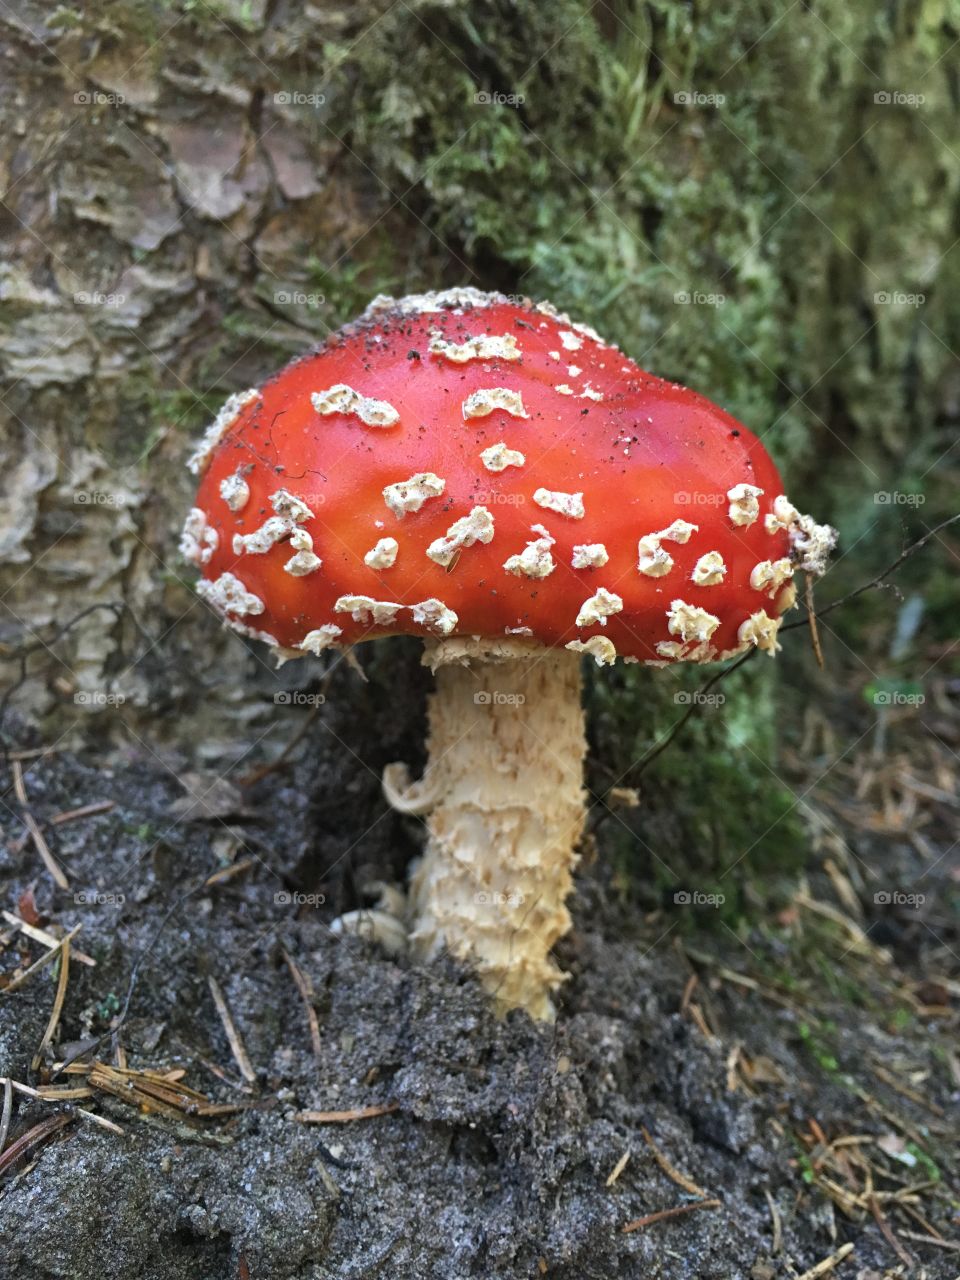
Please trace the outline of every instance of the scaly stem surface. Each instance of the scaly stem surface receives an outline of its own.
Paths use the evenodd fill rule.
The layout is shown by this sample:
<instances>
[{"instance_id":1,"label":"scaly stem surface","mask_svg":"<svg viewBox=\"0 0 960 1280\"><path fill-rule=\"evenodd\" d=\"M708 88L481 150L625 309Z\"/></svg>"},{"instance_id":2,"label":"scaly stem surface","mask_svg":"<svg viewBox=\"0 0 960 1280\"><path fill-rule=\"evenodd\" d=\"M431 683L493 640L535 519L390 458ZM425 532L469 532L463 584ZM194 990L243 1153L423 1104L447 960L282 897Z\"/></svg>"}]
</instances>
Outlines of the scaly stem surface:
<instances>
[{"instance_id":1,"label":"scaly stem surface","mask_svg":"<svg viewBox=\"0 0 960 1280\"><path fill-rule=\"evenodd\" d=\"M429 809L427 844L411 883L412 944L415 954L430 959L445 950L474 963L483 983L501 1009L524 1007L535 1019L553 1018L552 992L564 978L549 952L571 925L566 904L584 821L583 765L585 742L579 655L508 642L468 662L469 643L452 641L436 646L424 659L436 669L436 688L429 705L429 763L423 780L408 792L412 808Z\"/></svg>"}]
</instances>

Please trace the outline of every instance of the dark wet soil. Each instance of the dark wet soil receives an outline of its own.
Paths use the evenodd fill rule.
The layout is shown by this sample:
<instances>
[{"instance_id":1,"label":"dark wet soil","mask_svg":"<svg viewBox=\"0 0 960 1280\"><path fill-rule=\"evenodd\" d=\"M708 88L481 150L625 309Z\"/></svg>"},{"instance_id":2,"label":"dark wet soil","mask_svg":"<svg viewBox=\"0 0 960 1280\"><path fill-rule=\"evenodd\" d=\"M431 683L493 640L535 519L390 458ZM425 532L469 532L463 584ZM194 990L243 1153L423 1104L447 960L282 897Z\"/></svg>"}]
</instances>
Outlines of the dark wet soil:
<instances>
[{"instance_id":1,"label":"dark wet soil","mask_svg":"<svg viewBox=\"0 0 960 1280\"><path fill-rule=\"evenodd\" d=\"M383 955L376 945L332 936L327 924L371 879L397 880L417 847L417 826L385 809L376 775L385 761L413 756L423 686L413 665L395 695L397 716L383 716L382 687L355 694L348 714L326 705L288 766L235 793L212 793L205 817L182 815L184 759L138 747L104 765L96 749L23 762L30 805L39 819L101 799L115 801L111 811L46 829L72 889L54 892L21 825L6 777L0 871L3 907L14 912L30 884L47 927L83 925L75 944L98 963L73 963L55 1044L38 1073L30 1065L50 1014L57 982L51 966L0 999L0 1073L37 1086L77 1040L103 1037L90 1055L112 1063L119 1044L130 1068L185 1069L184 1081L214 1101L246 1104L236 1113L201 1120L145 1113L104 1094L79 1104L122 1127L122 1135L77 1115L0 1178L0 1280L360 1280L466 1280L476 1278L771 1280L805 1272L849 1242L855 1247L832 1274L869 1280L887 1275L956 1277L960 1254L903 1236L928 1234L919 1222L879 1201L914 1269L907 1269L870 1210L841 1211L821 1180L844 1175L819 1161L812 1121L828 1144L843 1135L878 1138L903 1160L867 1146L880 1190L925 1183L914 1207L946 1241L960 1239L952 1163L956 1158L955 991L921 992L932 965L911 924L884 938L891 960L885 971L868 955L850 982L808 981L809 965L769 928L689 924L678 912L644 910L614 883L600 848L580 875L574 930L560 950L570 975L556 1026L534 1025L522 1014L497 1022L471 975L449 963L426 969ZM244 1086L207 978L218 980L257 1079ZM59 1108L15 1093L8 1145ZM384 1114L340 1124L303 1124L298 1112L384 1106ZM312 985L319 1035L318 1056L284 950ZM720 1202L624 1232L625 1223L699 1199L683 1180ZM42 953L6 931L0 974ZM10 725L14 747L42 746L24 725ZM874 861L904 856L899 844L875 842ZM819 861L811 852L809 895L822 898ZM217 869L247 861L246 869L208 885ZM849 1167L847 1190L862 1186L862 1169Z\"/></svg>"}]
</instances>

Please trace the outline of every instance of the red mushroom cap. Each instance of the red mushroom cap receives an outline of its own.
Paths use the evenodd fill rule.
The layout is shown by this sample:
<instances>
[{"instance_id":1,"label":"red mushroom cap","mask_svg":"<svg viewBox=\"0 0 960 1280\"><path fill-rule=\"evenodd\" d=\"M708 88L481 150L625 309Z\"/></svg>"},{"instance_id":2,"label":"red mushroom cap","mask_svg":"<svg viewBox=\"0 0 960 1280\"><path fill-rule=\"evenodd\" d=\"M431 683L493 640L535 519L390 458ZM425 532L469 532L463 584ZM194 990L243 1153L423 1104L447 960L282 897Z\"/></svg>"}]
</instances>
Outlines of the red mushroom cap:
<instances>
[{"instance_id":1,"label":"red mushroom cap","mask_svg":"<svg viewBox=\"0 0 960 1280\"><path fill-rule=\"evenodd\" d=\"M463 289L396 300L378 297L363 316L278 374L261 389L232 396L190 461L201 478L181 548L203 571L198 590L237 629L293 651L311 652L387 634L521 638L590 652L597 660L708 661L755 645L774 652L780 612L794 600L791 579L801 527L769 455L748 429L697 393L644 372L587 327L573 323L549 306Z\"/></svg>"}]
</instances>

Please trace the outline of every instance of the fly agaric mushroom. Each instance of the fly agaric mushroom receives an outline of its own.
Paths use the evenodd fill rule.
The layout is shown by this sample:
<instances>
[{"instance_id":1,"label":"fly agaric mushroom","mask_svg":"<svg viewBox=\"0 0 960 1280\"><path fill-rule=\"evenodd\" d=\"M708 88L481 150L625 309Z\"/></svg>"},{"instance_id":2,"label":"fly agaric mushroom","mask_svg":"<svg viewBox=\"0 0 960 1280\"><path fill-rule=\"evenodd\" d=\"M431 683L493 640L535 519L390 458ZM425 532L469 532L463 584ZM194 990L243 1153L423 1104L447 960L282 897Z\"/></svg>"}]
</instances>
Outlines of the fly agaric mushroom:
<instances>
[{"instance_id":1,"label":"fly agaric mushroom","mask_svg":"<svg viewBox=\"0 0 960 1280\"><path fill-rule=\"evenodd\" d=\"M422 779L412 784L402 764L385 770L384 793L397 810L426 815L427 844L412 877L408 908L411 944L426 959L444 950L472 961L500 1008L523 1007L539 1019L553 1016L551 994L564 978L550 952L572 923L566 906L584 814L580 656L653 666L722 660L755 647L774 655L781 615L795 601L794 572L822 573L836 535L790 505L771 458L750 431L700 395L645 373L610 344L549 306L465 288L398 299L378 297L361 317L262 386L231 397L190 460L201 482L181 545L202 572L197 590L234 630L270 643L284 657L315 654L402 632L422 637L436 683L429 710L429 762Z\"/></svg>"}]
</instances>

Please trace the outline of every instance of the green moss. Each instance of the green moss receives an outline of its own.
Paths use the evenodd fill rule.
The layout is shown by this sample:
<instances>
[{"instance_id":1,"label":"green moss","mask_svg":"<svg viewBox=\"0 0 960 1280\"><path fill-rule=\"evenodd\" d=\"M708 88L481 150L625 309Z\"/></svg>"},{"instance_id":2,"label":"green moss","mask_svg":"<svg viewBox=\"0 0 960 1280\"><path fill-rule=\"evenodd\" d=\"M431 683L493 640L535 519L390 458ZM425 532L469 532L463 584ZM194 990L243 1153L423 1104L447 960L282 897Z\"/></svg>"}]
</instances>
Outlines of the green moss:
<instances>
[{"instance_id":1,"label":"green moss","mask_svg":"<svg viewBox=\"0 0 960 1280\"><path fill-rule=\"evenodd\" d=\"M801 1022L797 1028L802 1042L818 1065L829 1075L836 1075L839 1071L839 1064L826 1037L836 1032L836 1025L830 1022L820 1022L815 1030L806 1022Z\"/></svg>"},{"instance_id":2,"label":"green moss","mask_svg":"<svg viewBox=\"0 0 960 1280\"><path fill-rule=\"evenodd\" d=\"M316 256L307 263L310 283L324 297L329 308L329 326L335 329L360 314L376 293L395 293L404 291L402 278L398 272L394 249L386 237L366 236L360 246L355 246L342 261L329 268Z\"/></svg>"}]
</instances>

